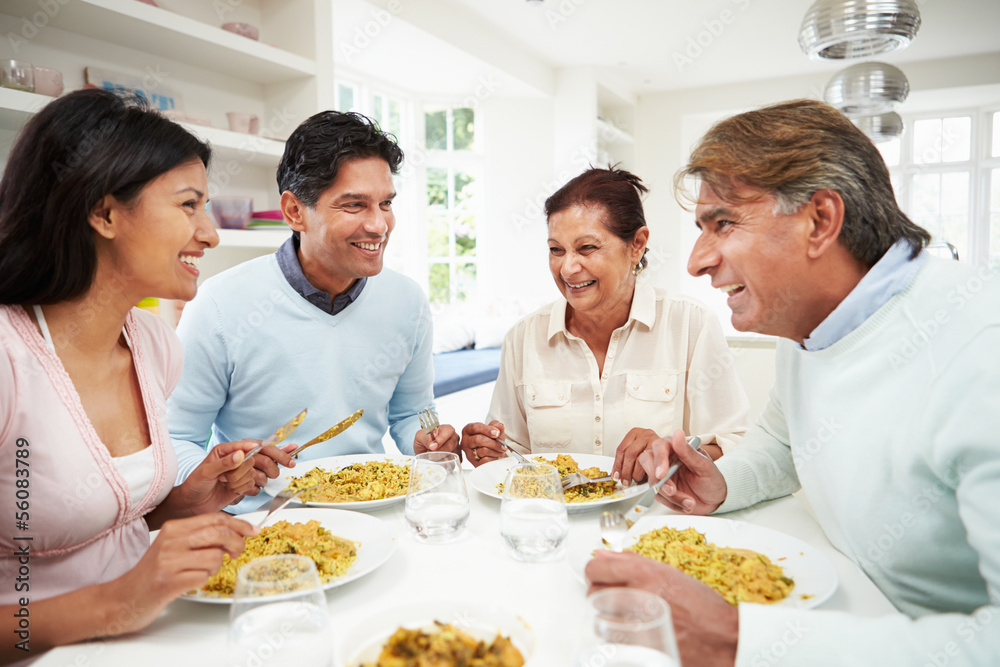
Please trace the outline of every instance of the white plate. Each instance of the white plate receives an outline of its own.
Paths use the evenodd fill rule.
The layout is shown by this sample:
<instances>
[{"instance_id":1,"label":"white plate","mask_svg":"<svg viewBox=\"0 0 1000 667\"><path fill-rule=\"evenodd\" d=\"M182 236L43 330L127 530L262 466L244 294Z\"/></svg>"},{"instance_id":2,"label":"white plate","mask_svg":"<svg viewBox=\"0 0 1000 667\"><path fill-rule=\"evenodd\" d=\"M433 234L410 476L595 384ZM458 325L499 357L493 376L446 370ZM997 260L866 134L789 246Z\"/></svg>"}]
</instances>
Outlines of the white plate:
<instances>
[{"instance_id":1,"label":"white plate","mask_svg":"<svg viewBox=\"0 0 1000 667\"><path fill-rule=\"evenodd\" d=\"M355 667L364 662L374 662L390 636L400 627L415 629L434 630L434 621L449 623L478 639L491 643L498 633L509 638L528 664L535 647L535 636L529 625L519 616L504 608L486 603L468 600L464 601L429 600L419 603L386 609L339 634L341 638L337 647L335 664L344 667Z\"/></svg>"},{"instance_id":2,"label":"white plate","mask_svg":"<svg viewBox=\"0 0 1000 667\"><path fill-rule=\"evenodd\" d=\"M721 547L749 549L768 556L773 563L782 567L786 576L794 579L795 585L790 595L774 605L803 609L816 607L828 599L837 588L838 578L834 566L822 552L810 545L786 534L750 523L710 516L660 515L641 518L628 532L624 544L625 548L635 544L641 535L663 527L681 530L691 527L705 535L707 540ZM589 548L577 549L569 555L571 568L578 579L586 583L584 568L596 549L602 548L600 544L590 543Z\"/></svg>"},{"instance_id":3,"label":"white plate","mask_svg":"<svg viewBox=\"0 0 1000 667\"><path fill-rule=\"evenodd\" d=\"M497 486L505 481L507 471L517 463L514 457L509 456L482 465L474 469L469 477L469 481L476 490L490 497L502 500L502 494L497 490ZM604 497L591 501L579 503L566 503L568 513L584 512L599 509L606 505L642 495L648 490L648 485L644 483L624 488L619 486L619 492L610 497ZM581 468L597 467L610 473L615 457L587 454L572 453L568 455L573 457ZM554 460L557 454L533 454L527 458L534 460L536 456L541 456L547 460Z\"/></svg>"},{"instance_id":4,"label":"white plate","mask_svg":"<svg viewBox=\"0 0 1000 667\"><path fill-rule=\"evenodd\" d=\"M269 479L263 490L272 497L276 495L286 488L294 477L300 477L317 467L322 467L331 472L335 472L355 463L365 463L375 461L389 461L401 465L410 466L413 457L397 455L393 456L382 454L361 454L330 457L298 462L294 469L281 468L277 478ZM309 507L317 507L366 511L384 508L403 502L406 496L405 492L398 496L377 500L333 503L327 502L310 502L304 504Z\"/></svg>"},{"instance_id":5,"label":"white plate","mask_svg":"<svg viewBox=\"0 0 1000 667\"><path fill-rule=\"evenodd\" d=\"M294 523L302 523L317 519L322 526L337 536L350 540L358 544L356 560L344 575L323 584L324 590L337 587L364 576L384 563L394 552L397 542L394 531L386 521L365 514L341 510L298 508L286 508L271 515L265 525L269 525L282 520ZM200 590L192 594L183 594L182 599L208 603L229 604L233 599ZM264 517L265 511L244 514L237 517L255 523Z\"/></svg>"}]
</instances>

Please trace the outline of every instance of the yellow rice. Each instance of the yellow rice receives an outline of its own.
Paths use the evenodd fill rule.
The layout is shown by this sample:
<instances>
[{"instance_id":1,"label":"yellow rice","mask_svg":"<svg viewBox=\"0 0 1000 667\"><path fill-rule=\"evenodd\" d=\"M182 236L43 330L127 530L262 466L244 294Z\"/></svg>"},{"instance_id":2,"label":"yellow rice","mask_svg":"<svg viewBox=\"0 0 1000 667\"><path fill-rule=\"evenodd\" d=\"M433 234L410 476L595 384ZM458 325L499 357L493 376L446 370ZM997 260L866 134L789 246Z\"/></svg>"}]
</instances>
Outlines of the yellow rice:
<instances>
[{"instance_id":1,"label":"yellow rice","mask_svg":"<svg viewBox=\"0 0 1000 667\"><path fill-rule=\"evenodd\" d=\"M392 635L384 646L376 662L366 664L361 667L521 667L525 664L522 654L508 639L498 634L491 644L478 640L452 625L435 621L436 630L430 632L400 628Z\"/></svg>"},{"instance_id":2,"label":"yellow rice","mask_svg":"<svg viewBox=\"0 0 1000 667\"><path fill-rule=\"evenodd\" d=\"M288 490L296 490L320 484L320 488L305 492L300 498L305 502L333 503L367 501L390 498L406 494L409 480L410 466L397 464L386 460L352 464L335 472L331 472L321 467L317 467L302 476L292 478Z\"/></svg>"},{"instance_id":3,"label":"yellow rice","mask_svg":"<svg viewBox=\"0 0 1000 667\"><path fill-rule=\"evenodd\" d=\"M618 495L620 491L616 482L610 481L591 484L584 484L564 490L565 503L578 503L589 502ZM609 472L601 470L597 467L582 469L573 457L565 454L560 454L553 460L539 456L533 457L535 461L556 466L560 478L572 473L579 472L590 478L595 478L608 475ZM503 482L497 486L499 495L503 493Z\"/></svg>"}]
</instances>

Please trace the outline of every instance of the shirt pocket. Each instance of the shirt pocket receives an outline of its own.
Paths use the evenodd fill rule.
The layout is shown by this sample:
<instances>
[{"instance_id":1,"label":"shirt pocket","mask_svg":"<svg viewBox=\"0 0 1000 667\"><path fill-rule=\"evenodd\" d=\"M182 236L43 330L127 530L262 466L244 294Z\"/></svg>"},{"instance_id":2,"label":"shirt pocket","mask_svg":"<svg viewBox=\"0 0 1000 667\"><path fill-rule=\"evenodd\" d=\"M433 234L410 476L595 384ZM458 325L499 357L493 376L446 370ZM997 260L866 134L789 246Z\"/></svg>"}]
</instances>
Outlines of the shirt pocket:
<instances>
[{"instance_id":1,"label":"shirt pocket","mask_svg":"<svg viewBox=\"0 0 1000 667\"><path fill-rule=\"evenodd\" d=\"M633 428L649 428L661 436L667 436L678 428L683 428L683 411L680 401L676 400L685 373L657 373L649 374L627 373L624 406L625 427L626 432Z\"/></svg>"},{"instance_id":2,"label":"shirt pocket","mask_svg":"<svg viewBox=\"0 0 1000 667\"><path fill-rule=\"evenodd\" d=\"M529 383L524 386L527 424L532 450L567 447L572 438L572 421L571 386L570 382Z\"/></svg>"}]
</instances>

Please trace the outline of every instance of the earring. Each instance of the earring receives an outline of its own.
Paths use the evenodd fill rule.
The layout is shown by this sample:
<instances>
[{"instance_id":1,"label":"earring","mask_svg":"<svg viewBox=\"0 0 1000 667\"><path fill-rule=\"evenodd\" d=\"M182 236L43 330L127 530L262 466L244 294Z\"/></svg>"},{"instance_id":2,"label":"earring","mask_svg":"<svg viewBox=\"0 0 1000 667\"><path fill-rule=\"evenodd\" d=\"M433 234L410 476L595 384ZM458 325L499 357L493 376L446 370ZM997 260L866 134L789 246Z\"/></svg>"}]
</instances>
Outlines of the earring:
<instances>
[{"instance_id":1,"label":"earring","mask_svg":"<svg viewBox=\"0 0 1000 667\"><path fill-rule=\"evenodd\" d=\"M644 268L641 263L637 263L632 269L632 271L633 275L637 277L643 272Z\"/></svg>"}]
</instances>

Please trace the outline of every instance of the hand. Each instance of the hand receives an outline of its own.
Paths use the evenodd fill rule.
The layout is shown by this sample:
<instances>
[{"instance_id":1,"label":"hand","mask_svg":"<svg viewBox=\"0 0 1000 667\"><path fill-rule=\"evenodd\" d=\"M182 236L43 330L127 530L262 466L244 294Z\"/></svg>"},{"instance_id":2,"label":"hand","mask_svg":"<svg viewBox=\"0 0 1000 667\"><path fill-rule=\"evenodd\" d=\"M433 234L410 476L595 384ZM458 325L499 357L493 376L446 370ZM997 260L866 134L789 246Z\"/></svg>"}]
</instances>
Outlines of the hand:
<instances>
[{"instance_id":1,"label":"hand","mask_svg":"<svg viewBox=\"0 0 1000 667\"><path fill-rule=\"evenodd\" d=\"M245 537L256 534L256 529L247 522L220 512L165 522L158 536L137 564L125 574L108 584L111 588L109 598L121 601L128 614L122 613L115 622L123 627L116 634L139 630L155 620L166 605L184 593L201 586L221 567L224 552L235 558L243 551Z\"/></svg>"},{"instance_id":2,"label":"hand","mask_svg":"<svg viewBox=\"0 0 1000 667\"><path fill-rule=\"evenodd\" d=\"M429 451L453 452L458 454L461 460L462 451L460 448L460 439L453 426L446 424L439 426L429 434L425 433L421 430L418 430L414 439L414 453L418 454Z\"/></svg>"},{"instance_id":3,"label":"hand","mask_svg":"<svg viewBox=\"0 0 1000 667\"><path fill-rule=\"evenodd\" d=\"M626 435L616 451L615 459L612 469L612 477L626 487L633 482L640 483L646 480L647 476L646 472L638 462L640 455L651 447L653 441L660 437L651 429L637 428L632 428Z\"/></svg>"},{"instance_id":4,"label":"hand","mask_svg":"<svg viewBox=\"0 0 1000 667\"><path fill-rule=\"evenodd\" d=\"M507 451L495 438L503 438L505 433L504 425L500 421L494 420L489 425L479 422L468 423L463 429L462 433L461 446L467 458L476 467L485 463L497 460L507 456Z\"/></svg>"},{"instance_id":5,"label":"hand","mask_svg":"<svg viewBox=\"0 0 1000 667\"><path fill-rule=\"evenodd\" d=\"M252 457L253 463L248 472L252 477L253 485L244 495L254 496L258 495L269 479L277 478L280 473L279 465L289 468L294 468L297 462L288 454L299 447L294 443L288 443L279 446L273 445L265 447Z\"/></svg>"},{"instance_id":6,"label":"hand","mask_svg":"<svg viewBox=\"0 0 1000 667\"><path fill-rule=\"evenodd\" d=\"M630 587L652 592L668 602L683 664L695 664L713 667L730 667L735 664L739 625L737 608L727 603L717 591L669 565L629 552L616 553L597 549L594 558L587 564L585 572L590 585L588 594L610 587Z\"/></svg>"},{"instance_id":7,"label":"hand","mask_svg":"<svg viewBox=\"0 0 1000 667\"><path fill-rule=\"evenodd\" d=\"M180 487L175 488L175 492L179 492L184 505L190 514L198 514L217 511L236 501L246 494L257 494L253 471L253 457L246 459L244 454L260 444L260 440L244 439L244 440L222 443L213 448Z\"/></svg>"},{"instance_id":8,"label":"hand","mask_svg":"<svg viewBox=\"0 0 1000 667\"><path fill-rule=\"evenodd\" d=\"M718 508L725 500L728 489L724 478L709 456L693 449L686 441L683 431L677 429L671 439L664 438L655 440L650 449L641 455L639 461L651 479L660 480L666 473L675 459L683 464L673 477L664 484L657 496L658 501L674 510L697 514L707 514Z\"/></svg>"}]
</instances>

